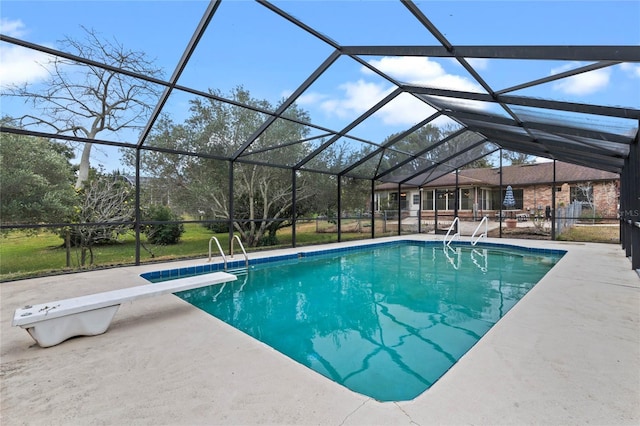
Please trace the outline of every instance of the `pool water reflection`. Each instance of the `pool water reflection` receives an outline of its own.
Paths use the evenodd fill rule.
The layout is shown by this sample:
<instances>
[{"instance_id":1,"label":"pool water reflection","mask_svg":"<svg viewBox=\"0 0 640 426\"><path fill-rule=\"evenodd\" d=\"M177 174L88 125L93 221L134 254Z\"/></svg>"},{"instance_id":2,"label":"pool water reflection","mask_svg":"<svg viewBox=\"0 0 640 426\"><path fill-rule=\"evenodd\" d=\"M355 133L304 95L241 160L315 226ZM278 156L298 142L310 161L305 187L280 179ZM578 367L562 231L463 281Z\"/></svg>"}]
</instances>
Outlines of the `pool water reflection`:
<instances>
[{"instance_id":1,"label":"pool water reflection","mask_svg":"<svg viewBox=\"0 0 640 426\"><path fill-rule=\"evenodd\" d=\"M411 400L428 389L540 280L561 257L561 253L539 253L523 250L459 246L451 248L426 244L404 242L399 244L258 265L239 277L238 281L179 293L179 297L276 349L280 352L354 391L382 401Z\"/></svg>"}]
</instances>

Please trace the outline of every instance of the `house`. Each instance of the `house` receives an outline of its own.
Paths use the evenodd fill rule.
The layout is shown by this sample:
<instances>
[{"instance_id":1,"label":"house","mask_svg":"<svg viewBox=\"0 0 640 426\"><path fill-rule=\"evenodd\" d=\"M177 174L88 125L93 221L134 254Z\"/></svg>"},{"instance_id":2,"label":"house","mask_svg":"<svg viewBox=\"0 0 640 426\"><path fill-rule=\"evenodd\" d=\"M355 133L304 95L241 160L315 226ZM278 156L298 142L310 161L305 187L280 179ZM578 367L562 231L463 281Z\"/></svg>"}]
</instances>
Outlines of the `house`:
<instances>
[{"instance_id":1,"label":"house","mask_svg":"<svg viewBox=\"0 0 640 426\"><path fill-rule=\"evenodd\" d=\"M555 162L555 186L554 177L553 162L531 164L507 166L502 168L502 189L499 168L459 169L457 179L455 172L444 175L420 187L387 183L379 185L375 188L375 211L381 213L386 211L397 212L399 207L403 217L412 216L417 217L419 210L421 219L432 219L435 215L450 216L455 215L457 201L457 215L462 219L478 219L486 215L492 218L498 215L501 209L507 209L502 204L507 186L511 186L516 203L512 209L522 214L543 215L552 207L552 188L555 187L555 200L557 209L578 201L584 206L592 209L601 217L616 217L618 208L619 188L619 174L612 173L563 162Z\"/></svg>"}]
</instances>

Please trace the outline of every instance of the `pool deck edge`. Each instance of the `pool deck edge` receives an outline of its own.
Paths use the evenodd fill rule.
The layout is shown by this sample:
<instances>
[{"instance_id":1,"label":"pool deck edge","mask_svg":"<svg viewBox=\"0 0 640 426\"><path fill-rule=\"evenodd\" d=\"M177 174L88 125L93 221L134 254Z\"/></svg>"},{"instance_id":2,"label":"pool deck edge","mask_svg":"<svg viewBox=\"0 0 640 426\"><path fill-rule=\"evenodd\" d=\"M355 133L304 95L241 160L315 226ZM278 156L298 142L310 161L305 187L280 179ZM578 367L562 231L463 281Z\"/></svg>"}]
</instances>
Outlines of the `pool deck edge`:
<instances>
[{"instance_id":1,"label":"pool deck edge","mask_svg":"<svg viewBox=\"0 0 640 426\"><path fill-rule=\"evenodd\" d=\"M501 239L490 242L567 250L564 258L435 385L411 402L381 403L353 393L169 294L123 305L108 332L100 336L76 338L47 349L39 348L22 329L10 326L13 310L27 303L35 303L148 283L139 274L159 269L202 264L206 259L113 269L4 283L0 284L1 307L0 350L0 423L5 424L259 424L560 424L639 424L640 416L640 280L618 245ZM433 240L433 236L405 236L329 245L333 247L404 239ZM318 250L317 245L277 251L281 254ZM270 256L271 252L248 254L252 257Z\"/></svg>"}]
</instances>

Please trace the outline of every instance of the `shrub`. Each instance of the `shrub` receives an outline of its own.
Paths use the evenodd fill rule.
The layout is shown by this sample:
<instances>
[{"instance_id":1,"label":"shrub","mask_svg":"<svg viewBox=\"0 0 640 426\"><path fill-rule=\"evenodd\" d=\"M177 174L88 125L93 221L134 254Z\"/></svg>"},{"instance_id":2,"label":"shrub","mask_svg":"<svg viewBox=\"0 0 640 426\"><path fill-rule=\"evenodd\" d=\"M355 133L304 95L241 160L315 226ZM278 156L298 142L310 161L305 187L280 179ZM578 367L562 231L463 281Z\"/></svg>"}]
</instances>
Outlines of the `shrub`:
<instances>
[{"instance_id":1,"label":"shrub","mask_svg":"<svg viewBox=\"0 0 640 426\"><path fill-rule=\"evenodd\" d=\"M602 215L594 210L590 209L583 209L583 210L580 215L579 220L580 223L586 223L590 222L592 223L601 222L602 218Z\"/></svg>"},{"instance_id":2,"label":"shrub","mask_svg":"<svg viewBox=\"0 0 640 426\"><path fill-rule=\"evenodd\" d=\"M275 234L267 233L259 242L256 246L263 247L278 245L279 241Z\"/></svg>"},{"instance_id":3,"label":"shrub","mask_svg":"<svg viewBox=\"0 0 640 426\"><path fill-rule=\"evenodd\" d=\"M176 244L179 242L181 235L185 232L183 224L173 223L161 223L157 224L149 224L144 227L144 232L147 237L148 242L152 244L167 245ZM145 221L160 221L164 222L182 220L179 216L173 213L169 207L160 205L155 205L150 207L146 213Z\"/></svg>"},{"instance_id":4,"label":"shrub","mask_svg":"<svg viewBox=\"0 0 640 426\"><path fill-rule=\"evenodd\" d=\"M222 221L224 222L219 222L205 223L203 226L214 233L224 233L229 231L229 226L227 221Z\"/></svg>"}]
</instances>

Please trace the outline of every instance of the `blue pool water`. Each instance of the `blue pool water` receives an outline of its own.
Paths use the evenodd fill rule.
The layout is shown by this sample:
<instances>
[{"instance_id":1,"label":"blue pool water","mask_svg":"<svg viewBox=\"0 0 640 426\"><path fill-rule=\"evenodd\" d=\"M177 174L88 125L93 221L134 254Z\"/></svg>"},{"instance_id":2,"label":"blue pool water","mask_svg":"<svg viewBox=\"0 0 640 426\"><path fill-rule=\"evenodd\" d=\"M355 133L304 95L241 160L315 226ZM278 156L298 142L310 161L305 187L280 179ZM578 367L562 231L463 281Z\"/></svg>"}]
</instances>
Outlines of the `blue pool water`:
<instances>
[{"instance_id":1,"label":"blue pool water","mask_svg":"<svg viewBox=\"0 0 640 426\"><path fill-rule=\"evenodd\" d=\"M431 386L537 283L563 255L561 251L522 249L493 245L479 246L459 245L445 250L441 244L405 241L392 244L379 244L341 251L302 254L254 265L235 282L177 293L183 299L274 348L300 363L354 391L382 401L412 400Z\"/></svg>"}]
</instances>

